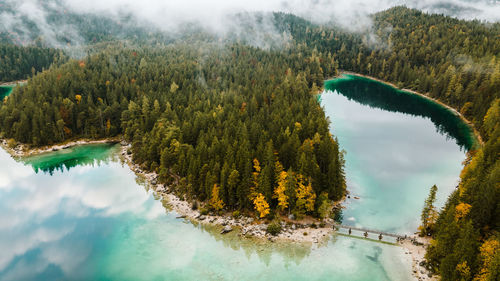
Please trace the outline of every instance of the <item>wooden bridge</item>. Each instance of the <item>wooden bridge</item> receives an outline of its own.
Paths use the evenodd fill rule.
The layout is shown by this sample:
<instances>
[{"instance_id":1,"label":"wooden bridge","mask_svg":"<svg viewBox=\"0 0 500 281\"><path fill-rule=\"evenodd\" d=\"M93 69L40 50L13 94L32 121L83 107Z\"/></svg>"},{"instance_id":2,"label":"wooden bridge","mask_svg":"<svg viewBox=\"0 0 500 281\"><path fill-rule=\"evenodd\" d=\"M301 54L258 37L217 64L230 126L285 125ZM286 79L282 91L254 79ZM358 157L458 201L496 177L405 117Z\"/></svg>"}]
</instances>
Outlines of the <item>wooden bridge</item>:
<instances>
[{"instance_id":1,"label":"wooden bridge","mask_svg":"<svg viewBox=\"0 0 500 281\"><path fill-rule=\"evenodd\" d=\"M392 237L395 238L399 240L406 239L408 235L402 235L391 233L384 232L370 229L354 227L355 226L339 225L334 225L334 228L339 229L345 229L349 231L349 235L350 235L352 230L355 230L363 232L365 237L368 237L368 234L374 234L378 235L380 241L384 236Z\"/></svg>"}]
</instances>

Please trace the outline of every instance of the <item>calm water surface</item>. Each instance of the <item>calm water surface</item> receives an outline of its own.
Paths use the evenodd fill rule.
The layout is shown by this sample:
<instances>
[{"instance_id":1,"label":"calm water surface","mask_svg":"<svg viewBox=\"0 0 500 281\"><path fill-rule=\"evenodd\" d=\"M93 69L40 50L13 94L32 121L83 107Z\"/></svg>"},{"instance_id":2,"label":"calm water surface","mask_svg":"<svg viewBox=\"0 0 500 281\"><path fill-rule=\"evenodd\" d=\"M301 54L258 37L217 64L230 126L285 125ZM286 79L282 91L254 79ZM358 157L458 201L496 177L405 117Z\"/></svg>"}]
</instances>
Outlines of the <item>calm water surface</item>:
<instances>
[{"instance_id":1,"label":"calm water surface","mask_svg":"<svg viewBox=\"0 0 500 281\"><path fill-rule=\"evenodd\" d=\"M117 146L101 145L90 145L29 158L23 162L15 162L4 150L0 151L0 239L0 280L353 280L406 280L410 278L408 271L409 261L399 247L338 236L313 249L307 245L270 243L238 238L234 232L222 237L217 227L202 227L175 218L176 214L165 208L167 204L155 196L116 156ZM90 155L96 156L94 161L89 160Z\"/></svg>"},{"instance_id":2,"label":"calm water surface","mask_svg":"<svg viewBox=\"0 0 500 281\"><path fill-rule=\"evenodd\" d=\"M325 86L329 91L321 96L321 102L332 123L331 130L346 152L346 175L351 198L347 200L347 208L343 214L345 224L393 232L410 234L417 230L419 223L420 211L432 185L438 185L437 205L442 206L448 196L457 185L466 151L475 145L475 140L469 127L462 122L458 116L439 105L419 96L404 92L368 79L348 75L342 78L326 82Z\"/></svg>"},{"instance_id":3,"label":"calm water surface","mask_svg":"<svg viewBox=\"0 0 500 281\"><path fill-rule=\"evenodd\" d=\"M0 149L0 280L411 280L410 260L400 247L342 236L333 236L326 242L318 246L271 243L238 238L235 232L221 237L218 227L204 227L176 219L176 213L168 211L168 203L157 197L116 157L120 147L114 145L90 145L44 154L17 162ZM344 223L398 232L413 232L416 228L421 207L431 185L436 183L440 189L439 205L456 185L468 139L460 137L461 127L446 125L433 119L437 126L424 114L404 114L392 108L392 112L380 109L380 104L351 99L337 93L322 94L322 104L332 121L332 130L346 151L346 169L351 196L360 196L359 200L349 199L344 214ZM348 84L327 84L328 89L343 91L345 95L356 94ZM362 85L377 88L358 80L357 85ZM389 93L389 100L399 98Z\"/></svg>"}]
</instances>

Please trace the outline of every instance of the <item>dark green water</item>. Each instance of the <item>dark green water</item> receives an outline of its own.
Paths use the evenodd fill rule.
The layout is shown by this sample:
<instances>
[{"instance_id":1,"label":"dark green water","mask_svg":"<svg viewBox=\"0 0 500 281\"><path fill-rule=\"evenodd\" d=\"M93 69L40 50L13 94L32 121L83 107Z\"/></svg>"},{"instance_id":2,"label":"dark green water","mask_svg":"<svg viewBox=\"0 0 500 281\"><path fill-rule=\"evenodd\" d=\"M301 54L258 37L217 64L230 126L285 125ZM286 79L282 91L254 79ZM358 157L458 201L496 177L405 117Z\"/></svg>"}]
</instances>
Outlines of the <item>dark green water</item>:
<instances>
[{"instance_id":1,"label":"dark green water","mask_svg":"<svg viewBox=\"0 0 500 281\"><path fill-rule=\"evenodd\" d=\"M12 93L14 86L0 86L0 101L4 101L2 100L7 96L8 96Z\"/></svg>"},{"instance_id":2,"label":"dark green water","mask_svg":"<svg viewBox=\"0 0 500 281\"><path fill-rule=\"evenodd\" d=\"M349 99L366 106L392 112L401 113L417 117L423 117L428 118L435 126L438 133L454 139L462 149L469 150L477 146L477 141L471 128L465 123L461 119L456 113L449 110L445 107L431 100L418 95L397 89L389 85L363 77L352 75L343 75L343 77L325 82L325 88L332 91L336 90L338 92Z\"/></svg>"},{"instance_id":3,"label":"dark green water","mask_svg":"<svg viewBox=\"0 0 500 281\"><path fill-rule=\"evenodd\" d=\"M69 149L63 149L55 152L45 153L39 155L28 157L23 159L23 162L32 166L36 173L40 172L45 172L53 175L54 171L62 171L60 172L68 171L76 166L95 165L99 166L109 161L110 151L117 151L118 147L114 144L88 144L90 145L79 146Z\"/></svg>"}]
</instances>

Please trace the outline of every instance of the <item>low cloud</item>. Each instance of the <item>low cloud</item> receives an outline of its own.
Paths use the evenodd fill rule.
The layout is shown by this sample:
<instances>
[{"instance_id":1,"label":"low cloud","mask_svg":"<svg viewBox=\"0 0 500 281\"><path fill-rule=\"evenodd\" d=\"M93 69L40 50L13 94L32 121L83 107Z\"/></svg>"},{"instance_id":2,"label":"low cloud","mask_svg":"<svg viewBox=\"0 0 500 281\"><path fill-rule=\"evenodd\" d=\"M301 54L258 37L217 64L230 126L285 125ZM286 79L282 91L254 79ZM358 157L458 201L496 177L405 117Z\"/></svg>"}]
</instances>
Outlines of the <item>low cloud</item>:
<instances>
[{"instance_id":1,"label":"low cloud","mask_svg":"<svg viewBox=\"0 0 500 281\"><path fill-rule=\"evenodd\" d=\"M120 24L148 27L153 31L175 34L181 32L186 24L195 24L216 35L224 36L229 34L244 38L251 44L266 48L274 42L286 42L287 36L276 31L270 19L265 17L252 21L256 11L262 15L268 15L272 12L285 12L294 14L316 23L333 23L350 32L365 32L370 35L365 38L368 45L377 43L378 38L369 34L372 24L370 14L398 5L404 5L432 13L441 13L459 18L492 21L500 21L500 2L496 0L342 0L258 0L251 1L243 0L168 0L105 0L4 0L4 4L0 4L0 32L11 34L10 38L18 44L32 43L36 39L40 39L45 43L54 47L64 48L81 44L85 41L73 23L55 23L49 16L55 12L68 12L85 15L92 14L109 18ZM247 27L243 28L241 21L235 20L235 14L245 14L249 20L244 24L252 23L253 31L248 35Z\"/></svg>"}]
</instances>

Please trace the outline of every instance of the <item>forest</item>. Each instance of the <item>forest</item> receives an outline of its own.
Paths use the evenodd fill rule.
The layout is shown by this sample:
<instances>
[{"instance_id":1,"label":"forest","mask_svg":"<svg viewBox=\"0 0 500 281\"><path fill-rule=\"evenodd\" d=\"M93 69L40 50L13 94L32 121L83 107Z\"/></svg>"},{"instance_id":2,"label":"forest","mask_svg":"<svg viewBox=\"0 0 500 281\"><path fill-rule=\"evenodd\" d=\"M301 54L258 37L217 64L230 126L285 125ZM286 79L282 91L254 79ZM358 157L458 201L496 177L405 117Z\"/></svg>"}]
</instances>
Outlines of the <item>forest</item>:
<instances>
[{"instance_id":1,"label":"forest","mask_svg":"<svg viewBox=\"0 0 500 281\"><path fill-rule=\"evenodd\" d=\"M26 47L9 44L0 44L0 83L5 82L9 82L26 79L35 74L49 68L53 64L63 63L67 58L65 54L62 51L51 48L35 46L26 46Z\"/></svg>"},{"instance_id":2,"label":"forest","mask_svg":"<svg viewBox=\"0 0 500 281\"><path fill-rule=\"evenodd\" d=\"M374 26L369 31L353 33L331 25L318 25L290 14L273 13L273 22L277 30L289 34L290 42L284 46L265 49L228 40L221 44L210 43L209 36L195 35L172 41L168 39L150 44L138 40L133 44L107 43L99 46L82 59L69 59L59 50L41 47L18 47L8 44L0 49L0 56L9 58L9 74L0 74L0 80L31 78L26 86L16 89L0 108L1 136L35 146L52 144L78 138L103 138L120 135L130 142L134 160L145 170L158 172L160 181L174 187L176 193L190 201L204 202L212 211L233 210L253 212L260 217L272 217L279 214L326 216L335 201L340 200L346 193L343 154L336 139L329 132L329 123L315 98L325 79L336 76L339 70L352 71L394 83L400 87L415 90L450 105L472 122L484 141L480 148L469 152L458 188L450 196L445 206L427 228L432 240L426 256L430 268L446 280L498 280L500 276L500 98L500 23L486 24L479 21L464 21L440 15L432 15L403 7L396 7L373 15ZM125 34L126 39L133 41L138 36ZM185 43L201 38L199 45ZM91 36L98 39L109 40L108 36Z\"/></svg>"},{"instance_id":3,"label":"forest","mask_svg":"<svg viewBox=\"0 0 500 281\"><path fill-rule=\"evenodd\" d=\"M328 123L315 97L325 74L336 75L333 58L314 52L296 52L289 54L262 51L256 48L235 44L222 49L205 44L196 49L185 44L161 47L129 49L115 46L81 60L73 60L33 77L25 87L19 88L10 96L0 110L4 137L11 138L37 146L56 143L75 138L105 138L121 134L132 144L133 160L146 170L158 172L162 183L173 184L178 194L189 200L207 202L217 197L221 204L210 204L217 212L224 207L229 210L251 210L258 204L268 207L259 210L258 216L264 217L272 211L292 212L298 216L309 214L317 216L345 193L342 155L337 142L329 133Z\"/></svg>"}]
</instances>

